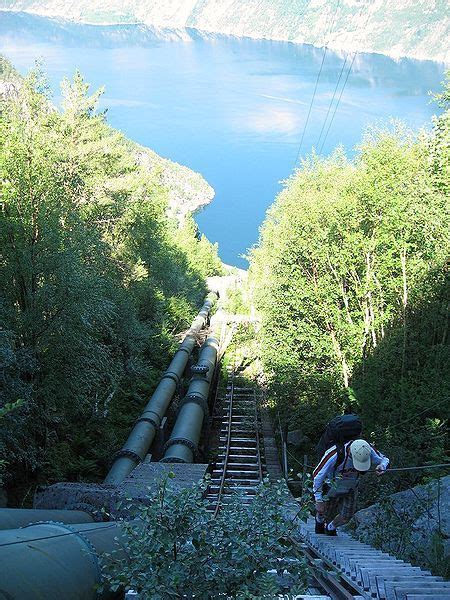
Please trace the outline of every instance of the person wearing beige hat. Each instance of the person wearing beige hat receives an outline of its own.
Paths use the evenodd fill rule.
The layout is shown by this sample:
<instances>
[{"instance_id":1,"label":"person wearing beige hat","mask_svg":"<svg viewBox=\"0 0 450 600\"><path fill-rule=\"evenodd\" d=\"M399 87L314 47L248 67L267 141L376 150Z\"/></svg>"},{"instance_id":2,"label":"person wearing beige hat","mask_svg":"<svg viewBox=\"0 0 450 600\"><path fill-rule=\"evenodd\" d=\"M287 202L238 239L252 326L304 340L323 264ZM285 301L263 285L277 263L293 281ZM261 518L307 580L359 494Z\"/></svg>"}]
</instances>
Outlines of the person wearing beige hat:
<instances>
[{"instance_id":1,"label":"person wearing beige hat","mask_svg":"<svg viewBox=\"0 0 450 600\"><path fill-rule=\"evenodd\" d=\"M356 500L356 491L359 484L360 475L368 471L373 464L378 475L383 474L388 466L390 460L366 441L362 439L357 439L343 444L343 455L339 458L338 446L333 446L327 450L319 462L313 473L313 489L316 505L316 533L324 533L328 535L337 535L336 528L348 522L355 512Z\"/></svg>"}]
</instances>

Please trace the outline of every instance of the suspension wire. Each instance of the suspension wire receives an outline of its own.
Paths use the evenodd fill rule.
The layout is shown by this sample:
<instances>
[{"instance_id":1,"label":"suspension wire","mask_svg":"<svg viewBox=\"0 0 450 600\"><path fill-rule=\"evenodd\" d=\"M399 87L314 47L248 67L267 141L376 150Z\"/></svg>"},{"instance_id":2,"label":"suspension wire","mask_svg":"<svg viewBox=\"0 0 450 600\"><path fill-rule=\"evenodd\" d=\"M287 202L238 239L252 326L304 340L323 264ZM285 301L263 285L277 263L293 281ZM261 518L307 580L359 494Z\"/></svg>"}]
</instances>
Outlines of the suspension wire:
<instances>
[{"instance_id":1,"label":"suspension wire","mask_svg":"<svg viewBox=\"0 0 450 600\"><path fill-rule=\"evenodd\" d=\"M334 27L335 22L339 6L341 0L337 0L335 10L329 32L328 39L325 44L324 50L320 67L317 76L314 89L309 108L307 116L302 133L298 151L296 157L294 164L294 169L296 168L300 155L307 128L310 118L318 87L328 49L328 47Z\"/></svg>"},{"instance_id":2,"label":"suspension wire","mask_svg":"<svg viewBox=\"0 0 450 600\"><path fill-rule=\"evenodd\" d=\"M424 465L407 467L389 468L386 471L386 473L391 472L402 472L407 471L424 470L438 468L450 468L450 463L443 463L445 464L440 464ZM369 473L373 473L377 471L369 471Z\"/></svg>"},{"instance_id":3,"label":"suspension wire","mask_svg":"<svg viewBox=\"0 0 450 600\"><path fill-rule=\"evenodd\" d=\"M387 468L385 473L394 472L401 472L408 471L423 470L441 468L446 468L450 469L450 462L442 464L421 465L419 466L399 467ZM287 452L292 459L297 463L303 467L305 466L312 471L316 468L314 466L307 463L305 464L298 459L288 450ZM376 473L375 469L366 472L369 473Z\"/></svg>"},{"instance_id":4,"label":"suspension wire","mask_svg":"<svg viewBox=\"0 0 450 600\"><path fill-rule=\"evenodd\" d=\"M81 532L77 531L70 531L50 536L44 536L33 538L29 538L22 540L18 540L4 543L0 543L0 547L3 547L33 542L60 538L72 535L81 535L88 532L99 531L101 532L109 529L116 528L117 524L114 523L103 528L90 528L82 530ZM442 464L435 464L407 467L389 468L383 473L425 470L439 468L450 468L450 463L446 463ZM286 452L299 464L304 467L304 463L300 462L293 454L288 451ZM366 474L372 474L377 472L374 470L366 471ZM40 522L33 525L53 524L55 523L44 523ZM314 467L308 464L305 465L310 469L314 469Z\"/></svg>"},{"instance_id":5,"label":"suspension wire","mask_svg":"<svg viewBox=\"0 0 450 600\"><path fill-rule=\"evenodd\" d=\"M355 50L343 84L341 91L333 112L332 116L327 129L321 146L319 150L319 154L321 154L325 144L337 111L339 106L346 86L351 72L357 55L359 50ZM369 11L367 18L362 30L366 29L369 22L371 15Z\"/></svg>"},{"instance_id":6,"label":"suspension wire","mask_svg":"<svg viewBox=\"0 0 450 600\"><path fill-rule=\"evenodd\" d=\"M329 116L331 111L332 106L334 102L345 67L347 63L348 58L350 55L349 51L345 56L345 59L342 65L339 75L338 79L335 86L332 98L328 107L328 108L316 145L317 149L318 148Z\"/></svg>"},{"instance_id":7,"label":"suspension wire","mask_svg":"<svg viewBox=\"0 0 450 600\"><path fill-rule=\"evenodd\" d=\"M345 59L342 65L336 84L333 94L332 98L328 107L327 113L321 129L319 137L316 146L318 149L329 116L337 94L339 87L344 71L345 67L350 56L351 52L346 52ZM364 3L363 3L360 11L357 18L360 19L363 13L364 7ZM367 22L364 27L364 29L367 25Z\"/></svg>"},{"instance_id":8,"label":"suspension wire","mask_svg":"<svg viewBox=\"0 0 450 600\"><path fill-rule=\"evenodd\" d=\"M321 146L318 153L322 153L325 144L337 111L343 95L343 93L347 83L357 55L357 51L355 51L352 58L346 77L337 102L326 132Z\"/></svg>"},{"instance_id":9,"label":"suspension wire","mask_svg":"<svg viewBox=\"0 0 450 600\"><path fill-rule=\"evenodd\" d=\"M440 406L443 402L448 403L448 398L444 398L435 403L421 411L396 424L392 426L392 429L402 428L403 425L411 421L427 412L433 408Z\"/></svg>"}]
</instances>

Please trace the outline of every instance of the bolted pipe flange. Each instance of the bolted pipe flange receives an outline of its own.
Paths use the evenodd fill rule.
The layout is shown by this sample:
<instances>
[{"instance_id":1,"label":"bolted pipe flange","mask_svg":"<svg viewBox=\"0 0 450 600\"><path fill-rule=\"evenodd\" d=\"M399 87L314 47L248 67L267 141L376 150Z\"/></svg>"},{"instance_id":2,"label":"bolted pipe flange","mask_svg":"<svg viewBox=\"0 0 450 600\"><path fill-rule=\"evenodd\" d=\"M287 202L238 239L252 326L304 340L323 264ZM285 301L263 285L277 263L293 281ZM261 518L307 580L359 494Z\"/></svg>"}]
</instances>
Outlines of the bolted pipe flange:
<instances>
[{"instance_id":1,"label":"bolted pipe flange","mask_svg":"<svg viewBox=\"0 0 450 600\"><path fill-rule=\"evenodd\" d=\"M189 394L182 399L179 406L179 411L185 404L192 403L199 405L202 409L205 415L209 415L209 409L207 401L204 397L196 394Z\"/></svg>"},{"instance_id":2,"label":"bolted pipe flange","mask_svg":"<svg viewBox=\"0 0 450 600\"><path fill-rule=\"evenodd\" d=\"M150 417L139 417L135 422L135 424L142 422L147 422L151 424L156 428L154 429L158 429L159 426L156 420ZM117 456L117 452L116 455L114 456Z\"/></svg>"},{"instance_id":3,"label":"bolted pipe flange","mask_svg":"<svg viewBox=\"0 0 450 600\"><path fill-rule=\"evenodd\" d=\"M184 352L189 355L191 354L191 350L188 348L180 346L180 349L179 347L178 352Z\"/></svg>"},{"instance_id":4,"label":"bolted pipe flange","mask_svg":"<svg viewBox=\"0 0 450 600\"><path fill-rule=\"evenodd\" d=\"M129 449L125 448L123 448L115 453L113 456L112 461L113 462L117 459L121 457L126 457L130 458L136 462L136 463L140 463L143 459L135 452Z\"/></svg>"},{"instance_id":5,"label":"bolted pipe flange","mask_svg":"<svg viewBox=\"0 0 450 600\"><path fill-rule=\"evenodd\" d=\"M172 372L167 372L161 377L161 381L165 379L171 379L176 383L174 384L178 384L180 380L180 378L176 373Z\"/></svg>"},{"instance_id":6,"label":"bolted pipe flange","mask_svg":"<svg viewBox=\"0 0 450 600\"><path fill-rule=\"evenodd\" d=\"M205 376L208 372L210 368L208 365L202 364L196 364L191 367L191 369L192 373L201 375Z\"/></svg>"},{"instance_id":7,"label":"bolted pipe flange","mask_svg":"<svg viewBox=\"0 0 450 600\"><path fill-rule=\"evenodd\" d=\"M148 422L153 425L156 429L158 429L161 423L161 419L158 413L155 412L150 410L144 410L144 411L140 417L135 421L135 425L136 424L140 422Z\"/></svg>"},{"instance_id":8,"label":"bolted pipe flange","mask_svg":"<svg viewBox=\"0 0 450 600\"><path fill-rule=\"evenodd\" d=\"M179 444L184 445L187 447L196 455L198 454L198 449L196 445L190 440L185 438L170 438L166 443L164 447L164 451L166 452L168 448L172 447L171 446ZM180 461L183 462L185 461Z\"/></svg>"},{"instance_id":9,"label":"bolted pipe flange","mask_svg":"<svg viewBox=\"0 0 450 600\"><path fill-rule=\"evenodd\" d=\"M99 557L95 547L89 539L89 538L84 536L82 533L73 527L67 524L55 521L40 521L35 523L31 523L21 528L21 529L25 529L32 526L39 525L50 525L54 526L59 527L67 532L66 535L73 535L82 541L82 543L88 548L88 553L91 557L94 565L97 572L98 578L99 583L102 578L102 574L101 569L99 563Z\"/></svg>"}]
</instances>

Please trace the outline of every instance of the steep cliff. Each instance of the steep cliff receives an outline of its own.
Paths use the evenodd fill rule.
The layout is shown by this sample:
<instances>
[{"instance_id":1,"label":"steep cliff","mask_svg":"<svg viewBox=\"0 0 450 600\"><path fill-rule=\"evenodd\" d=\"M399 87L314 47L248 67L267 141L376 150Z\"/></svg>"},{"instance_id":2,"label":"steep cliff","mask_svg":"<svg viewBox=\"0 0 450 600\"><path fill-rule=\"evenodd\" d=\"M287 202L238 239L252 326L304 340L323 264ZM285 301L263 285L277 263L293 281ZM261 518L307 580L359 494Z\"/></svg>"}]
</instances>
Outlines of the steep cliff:
<instances>
[{"instance_id":1,"label":"steep cliff","mask_svg":"<svg viewBox=\"0 0 450 600\"><path fill-rule=\"evenodd\" d=\"M390 0L343 0L339 3L333 0L230 0L154 0L150 3L133 0L107 0L103 2L88 0L0 0L0 8L18 11L25 11L47 16L55 16L99 24L140 22L153 26L175 28L192 27L202 31L313 44L317 46L327 45L333 49L354 50L437 60L446 62L450 60L448 40L450 36L450 23L447 0L399 0L395 3Z\"/></svg>"},{"instance_id":2,"label":"steep cliff","mask_svg":"<svg viewBox=\"0 0 450 600\"><path fill-rule=\"evenodd\" d=\"M151 172L157 174L162 186L168 191L168 206L169 216L174 217L181 223L190 214L195 212L202 207L210 203L215 194L214 190L199 173L192 171L187 167L163 158L150 149L136 144L132 142L133 148L140 164L147 168Z\"/></svg>"}]
</instances>

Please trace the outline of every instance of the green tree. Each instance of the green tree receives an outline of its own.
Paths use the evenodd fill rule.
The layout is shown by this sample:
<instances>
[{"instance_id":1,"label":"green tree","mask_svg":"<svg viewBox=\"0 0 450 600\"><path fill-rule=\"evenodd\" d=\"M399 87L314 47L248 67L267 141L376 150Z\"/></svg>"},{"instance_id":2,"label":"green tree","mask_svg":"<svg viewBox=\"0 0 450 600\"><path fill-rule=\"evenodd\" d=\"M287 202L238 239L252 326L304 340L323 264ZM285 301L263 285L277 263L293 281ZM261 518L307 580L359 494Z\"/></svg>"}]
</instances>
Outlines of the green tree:
<instances>
[{"instance_id":1,"label":"green tree","mask_svg":"<svg viewBox=\"0 0 450 600\"><path fill-rule=\"evenodd\" d=\"M367 132L354 162L348 162L340 149L326 160L313 155L291 178L267 215L258 246L252 251L251 268L256 304L262 318L260 340L262 357L269 375L272 401L285 420L316 440L328 419L340 411L353 408L363 414L367 435L374 431L382 441L392 446L398 425L416 413L425 414L430 396L436 406L426 416L435 420L436 435L429 437L429 423L421 422L419 435L402 436L397 445L417 452L415 460L427 459L433 443L441 457L444 442L441 426L448 413L444 405L449 384L444 365L448 356L447 327L443 307L446 285L445 265L448 230L448 171L447 167L449 110L437 119L432 133L415 136L398 123L390 130ZM447 101L448 90L440 97L443 107ZM431 325L433 334L425 334Z\"/></svg>"},{"instance_id":2,"label":"green tree","mask_svg":"<svg viewBox=\"0 0 450 600\"><path fill-rule=\"evenodd\" d=\"M0 102L0 178L2 182L0 224L1 347L0 387L5 403L24 398L23 406L4 418L0 432L0 451L15 458L8 463L7 484L15 474L16 488L39 481L101 477L109 456L126 435L126 431L155 385L176 344L174 333L187 327L206 291L205 276L220 267L215 248L206 240L197 240L190 218L181 230L167 212L168 192L157 169L150 171L140 159L144 150L107 125L105 113L97 110L101 90L92 94L80 74L62 84L63 112L54 109L43 72L37 68Z\"/></svg>"}]
</instances>

